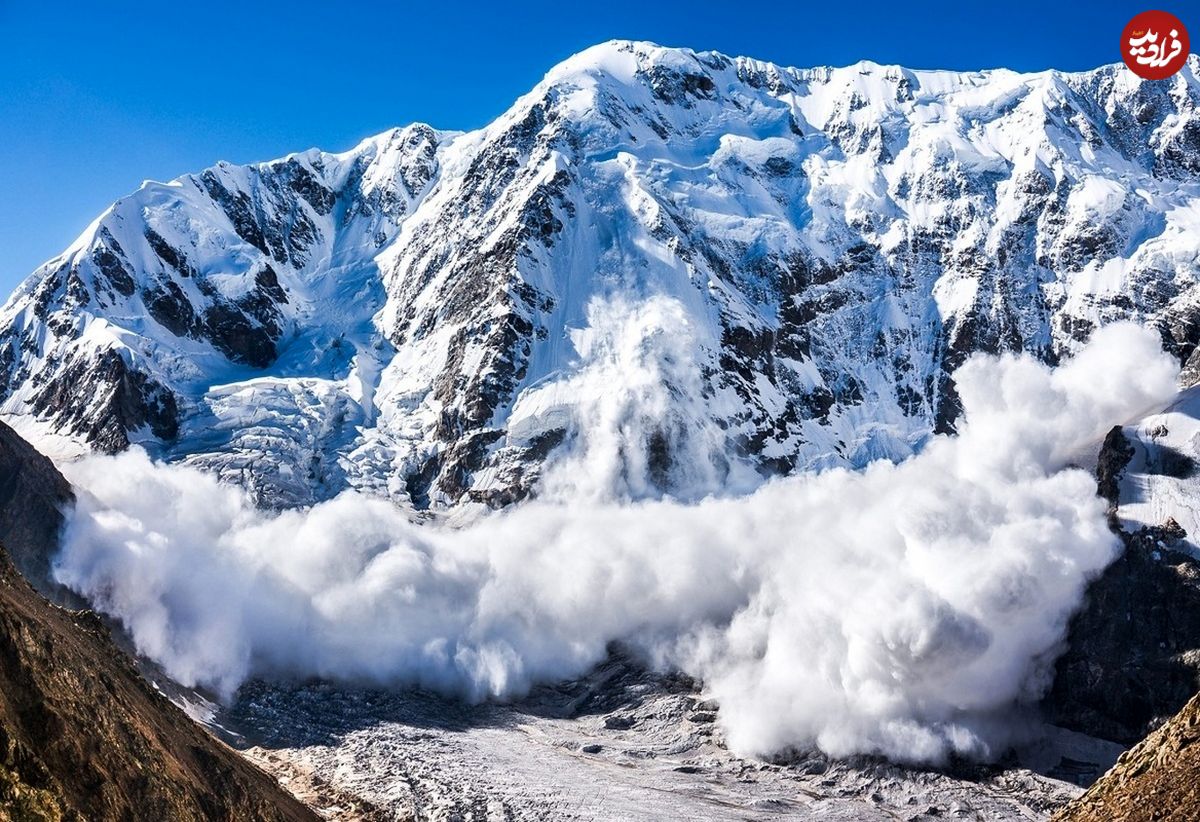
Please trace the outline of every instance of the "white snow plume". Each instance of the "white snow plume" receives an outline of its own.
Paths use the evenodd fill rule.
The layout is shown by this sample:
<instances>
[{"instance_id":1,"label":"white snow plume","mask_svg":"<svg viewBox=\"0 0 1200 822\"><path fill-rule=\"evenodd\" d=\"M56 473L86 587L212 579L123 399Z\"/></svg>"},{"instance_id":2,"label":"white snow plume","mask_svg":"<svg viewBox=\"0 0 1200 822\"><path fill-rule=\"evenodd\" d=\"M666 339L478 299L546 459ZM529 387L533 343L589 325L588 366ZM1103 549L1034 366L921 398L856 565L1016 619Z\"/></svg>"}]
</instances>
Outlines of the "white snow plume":
<instances>
[{"instance_id":1,"label":"white snow plume","mask_svg":"<svg viewBox=\"0 0 1200 822\"><path fill-rule=\"evenodd\" d=\"M721 705L720 719L735 750L756 755L815 743L830 754L878 753L903 762L939 762L952 753L986 759L1003 750L1009 711L1038 697L1084 587L1117 553L1092 477L1064 462L1084 444L1173 394L1177 369L1148 330L1119 324L1100 330L1079 356L1053 370L1025 356L974 357L955 376L966 414L959 436L933 438L918 455L900 464L876 463L859 473L841 470L772 481L747 496L697 502L533 502L459 530L412 525L390 504L349 494L307 510L272 515L255 510L242 493L192 469L156 464L139 452L87 459L69 469L80 495L58 562L59 579L123 622L139 647L184 683L209 685L228 695L248 676L306 675L426 686L472 699L519 694L533 683L576 676L601 659L610 640L625 640L700 677ZM604 451L644 437L666 406L643 415L638 400L615 395L583 426L614 423L581 445L582 465L605 466Z\"/></svg>"},{"instance_id":2,"label":"white snow plume","mask_svg":"<svg viewBox=\"0 0 1200 822\"><path fill-rule=\"evenodd\" d=\"M708 395L701 365L704 334L679 300L658 295L639 301L594 298L588 304L586 326L571 333L572 343L582 365L568 376L525 392L512 413L520 426L528 415L545 429L561 425L567 430L567 442L549 460L540 489L542 498L566 503L627 502L669 495L676 500L696 501L712 495L750 492L763 480L745 461L731 455L726 433L712 418L714 399Z\"/></svg>"}]
</instances>

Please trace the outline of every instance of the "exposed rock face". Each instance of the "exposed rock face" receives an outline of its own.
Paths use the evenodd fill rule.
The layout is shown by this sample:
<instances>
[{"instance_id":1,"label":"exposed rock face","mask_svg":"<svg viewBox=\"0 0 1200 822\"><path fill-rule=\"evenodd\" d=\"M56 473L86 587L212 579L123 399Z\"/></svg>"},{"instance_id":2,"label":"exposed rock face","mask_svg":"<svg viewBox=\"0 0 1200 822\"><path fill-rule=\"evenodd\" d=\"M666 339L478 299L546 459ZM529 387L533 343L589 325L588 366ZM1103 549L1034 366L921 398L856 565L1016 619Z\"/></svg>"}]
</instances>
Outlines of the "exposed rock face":
<instances>
[{"instance_id":1,"label":"exposed rock face","mask_svg":"<svg viewBox=\"0 0 1200 822\"><path fill-rule=\"evenodd\" d=\"M1106 436L1098 454L1096 472L1099 496L1108 501L1111 515L1115 513L1115 509L1119 506L1120 482L1122 475L1135 453L1133 446L1123 433L1122 427L1118 425L1113 427ZM1110 521L1115 525L1115 520L1110 516Z\"/></svg>"},{"instance_id":2,"label":"exposed rock face","mask_svg":"<svg viewBox=\"0 0 1200 822\"><path fill-rule=\"evenodd\" d=\"M1124 552L1088 589L1085 604L1071 621L1067 651L1058 659L1053 687L1044 702L1052 722L1130 746L1175 712L1200 688L1200 561L1183 550L1182 539L1188 535L1172 519L1157 527L1142 527L1131 533L1122 527L1117 515L1118 491L1123 474L1136 451L1119 426L1109 433L1099 454L1097 474L1100 494L1113 502L1109 522L1124 544Z\"/></svg>"},{"instance_id":3,"label":"exposed rock face","mask_svg":"<svg viewBox=\"0 0 1200 822\"><path fill-rule=\"evenodd\" d=\"M1153 325L1182 361L1192 359L1199 337L1197 151L1200 134L1200 64L1195 56L1172 81L1142 83L1120 65L1082 73L922 72L871 64L804 70L641 43L613 42L562 63L497 121L471 134L449 134L418 125L385 133L341 155L310 151L254 167L223 164L165 185L150 184L111 207L69 250L37 271L0 313L0 412L32 415L105 451L141 441L248 485L268 505L305 504L355 486L422 509L475 501L497 507L528 495L559 443L573 442L589 401L638 391L611 374L657 373L668 397L647 416L666 421L627 460L647 475L618 489L629 497L722 491L737 465L762 473L906 456L929 432L952 430L959 406L948 374L974 351L1027 350L1051 362L1073 350L1099 325L1126 317ZM627 344L612 343L601 319L630 316L659 296L675 302L678 314L623 330ZM702 455L682 441L695 431L719 432L723 442ZM604 377L582 378L605 357L624 357ZM648 414L633 401L615 405L632 419Z\"/></svg>"},{"instance_id":4,"label":"exposed rock face","mask_svg":"<svg viewBox=\"0 0 1200 822\"><path fill-rule=\"evenodd\" d=\"M135 819L190 820L313 820L317 818L270 778L212 737L141 678L128 658L113 645L95 614L62 610L45 601L23 580L0 547L0 818L20 820L124 820Z\"/></svg>"},{"instance_id":5,"label":"exposed rock face","mask_svg":"<svg viewBox=\"0 0 1200 822\"><path fill-rule=\"evenodd\" d=\"M1086 604L1071 622L1068 651L1058 660L1054 685L1045 702L1055 723L1130 746L1182 706L1200 687L1200 562L1169 547L1179 537L1161 529L1146 529L1134 534L1122 534L1125 552L1088 589Z\"/></svg>"},{"instance_id":6,"label":"exposed rock face","mask_svg":"<svg viewBox=\"0 0 1200 822\"><path fill-rule=\"evenodd\" d=\"M1122 756L1114 767L1084 794L1053 817L1054 822L1109 822L1113 820L1136 822L1155 820L1200 820L1200 696L1195 696L1168 722Z\"/></svg>"},{"instance_id":7,"label":"exposed rock face","mask_svg":"<svg viewBox=\"0 0 1200 822\"><path fill-rule=\"evenodd\" d=\"M70 485L50 461L22 439L8 426L0 421L0 544L7 546L12 560L19 571L43 593L60 600L66 590L51 581L49 563L57 547L59 534L63 521L63 508L71 503L73 497Z\"/></svg>"}]
</instances>

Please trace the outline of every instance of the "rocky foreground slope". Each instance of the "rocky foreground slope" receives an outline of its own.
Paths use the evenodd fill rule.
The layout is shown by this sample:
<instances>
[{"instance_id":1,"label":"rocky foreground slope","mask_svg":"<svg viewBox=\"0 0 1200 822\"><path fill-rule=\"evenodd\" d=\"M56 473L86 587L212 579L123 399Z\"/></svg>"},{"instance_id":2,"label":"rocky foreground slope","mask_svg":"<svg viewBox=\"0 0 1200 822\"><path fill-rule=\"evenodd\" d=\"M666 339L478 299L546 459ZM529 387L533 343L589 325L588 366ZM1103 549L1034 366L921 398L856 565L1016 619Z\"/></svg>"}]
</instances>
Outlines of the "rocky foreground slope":
<instances>
[{"instance_id":1,"label":"rocky foreground slope","mask_svg":"<svg viewBox=\"0 0 1200 822\"><path fill-rule=\"evenodd\" d=\"M44 600L23 580L0 548L0 818L19 820L114 820L141 819L202 820L309 820L318 818L280 788L274 780L209 735L143 679L127 657L113 645L104 626L93 613L63 611Z\"/></svg>"},{"instance_id":2,"label":"rocky foreground slope","mask_svg":"<svg viewBox=\"0 0 1200 822\"><path fill-rule=\"evenodd\" d=\"M568 59L492 124L465 135L414 125L381 134L340 155L313 150L254 166L221 165L165 183L148 183L101 215L65 252L36 271L0 311L0 409L109 452L136 441L249 486L269 506L302 505L354 486L417 509L506 504L527 495L563 442L585 447L604 427L628 437L620 461L600 477L568 477L593 495L694 497L745 486L773 472L906 456L928 433L952 428L958 404L949 373L973 351L1027 350L1051 362L1075 349L1094 327L1121 318L1151 323L1183 362L1200 342L1200 64L1195 56L1171 81L1141 82L1120 64L1080 73L932 72L862 63L844 68L792 69L743 58L617 40Z\"/></svg>"},{"instance_id":3,"label":"rocky foreground slope","mask_svg":"<svg viewBox=\"0 0 1200 822\"><path fill-rule=\"evenodd\" d=\"M20 548L23 568L32 573L44 573L56 544L59 512L56 506L69 498L71 489L50 463L0 422L0 820L28 821L161 819L166 820L309 820L317 818L265 774L208 734L143 678L131 661L112 641L101 619L89 611L69 611L51 604L32 588L14 566L4 545L9 539Z\"/></svg>"},{"instance_id":4,"label":"rocky foreground slope","mask_svg":"<svg viewBox=\"0 0 1200 822\"><path fill-rule=\"evenodd\" d=\"M1055 822L1107 822L1112 819L1130 822L1148 822L1152 820L1200 820L1200 694L1191 700L1179 714L1122 756L1114 767L1082 796L1053 817Z\"/></svg>"}]
</instances>

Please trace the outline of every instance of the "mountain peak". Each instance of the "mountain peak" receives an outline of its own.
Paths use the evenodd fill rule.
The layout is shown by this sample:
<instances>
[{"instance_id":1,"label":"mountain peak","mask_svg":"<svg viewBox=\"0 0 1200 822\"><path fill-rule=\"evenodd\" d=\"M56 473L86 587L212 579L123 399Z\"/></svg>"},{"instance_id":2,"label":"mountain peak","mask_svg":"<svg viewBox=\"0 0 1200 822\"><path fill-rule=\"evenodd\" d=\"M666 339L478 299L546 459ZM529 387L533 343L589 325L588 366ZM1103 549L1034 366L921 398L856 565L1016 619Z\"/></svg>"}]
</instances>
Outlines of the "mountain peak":
<instances>
[{"instance_id":1,"label":"mountain peak","mask_svg":"<svg viewBox=\"0 0 1200 822\"><path fill-rule=\"evenodd\" d=\"M113 205L66 254L43 266L0 312L0 409L109 451L137 443L249 485L267 505L306 504L355 487L419 508L506 504L535 492L541 472L587 438L585 419L650 428L639 448L600 458L611 469L600 495L702 497L773 472L904 457L933 431L951 430L958 410L950 373L974 351L1028 350L1049 360L1069 354L1095 327L1122 317L1155 323L1183 359L1200 343L1190 309L1195 257L1192 188L1179 184L1200 172L1200 91L1189 68L1173 85L1112 82L1107 69L1043 83L1011 72L915 72L865 61L843 68L790 69L746 58L616 39L568 58L492 124L464 135L415 124L381 133L338 155L311 150L253 166L222 165L144 189Z\"/></svg>"},{"instance_id":2,"label":"mountain peak","mask_svg":"<svg viewBox=\"0 0 1200 822\"><path fill-rule=\"evenodd\" d=\"M612 39L587 48L569 57L551 69L546 76L548 83L579 75L596 75L605 74L627 81L631 79L634 72L640 67L657 60L663 60L696 54L689 49L663 47L652 42L621 39Z\"/></svg>"}]
</instances>

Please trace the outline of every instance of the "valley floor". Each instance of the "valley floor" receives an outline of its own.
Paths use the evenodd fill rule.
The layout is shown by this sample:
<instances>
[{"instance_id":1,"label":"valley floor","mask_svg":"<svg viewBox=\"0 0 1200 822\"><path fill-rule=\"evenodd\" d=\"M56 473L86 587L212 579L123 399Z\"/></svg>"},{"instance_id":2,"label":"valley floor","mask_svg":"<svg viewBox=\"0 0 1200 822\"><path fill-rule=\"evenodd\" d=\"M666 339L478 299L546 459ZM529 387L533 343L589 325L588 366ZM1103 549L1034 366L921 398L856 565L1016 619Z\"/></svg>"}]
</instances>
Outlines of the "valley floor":
<instances>
[{"instance_id":1,"label":"valley floor","mask_svg":"<svg viewBox=\"0 0 1200 822\"><path fill-rule=\"evenodd\" d=\"M797 754L777 764L737 758L724 749L715 717L716 706L702 701L690 680L651 674L616 657L582 681L538 691L517 704L469 706L424 693L347 689L316 683L284 687L253 682L244 688L236 704L216 720L239 734L234 743L327 819L602 820L669 819L714 820L781 819L843 820L1044 819L1083 790L1073 782L1089 783L1114 762L1120 747L1065 731L1053 730L1049 739L1022 754L1022 765L941 773L907 769L873 760L832 761L818 754Z\"/></svg>"}]
</instances>

